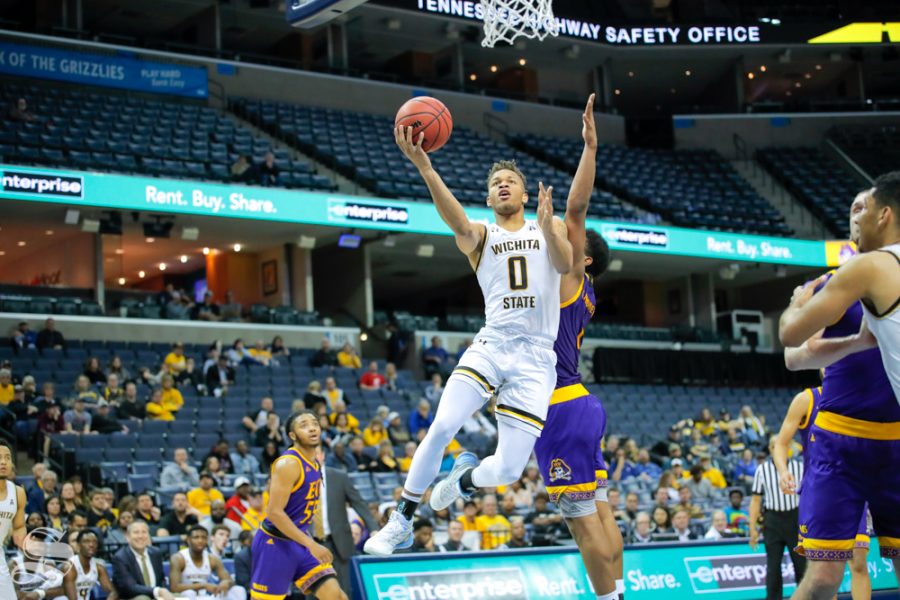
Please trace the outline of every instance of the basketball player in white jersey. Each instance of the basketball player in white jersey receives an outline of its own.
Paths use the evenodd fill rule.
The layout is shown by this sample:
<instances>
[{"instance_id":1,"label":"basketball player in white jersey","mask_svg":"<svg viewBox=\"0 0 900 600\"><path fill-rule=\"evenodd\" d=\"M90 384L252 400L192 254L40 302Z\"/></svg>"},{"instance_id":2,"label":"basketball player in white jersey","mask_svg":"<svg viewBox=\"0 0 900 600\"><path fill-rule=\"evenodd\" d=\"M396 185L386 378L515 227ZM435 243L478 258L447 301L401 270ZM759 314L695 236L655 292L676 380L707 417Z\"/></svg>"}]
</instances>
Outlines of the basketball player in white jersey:
<instances>
[{"instance_id":1,"label":"basketball player in white jersey","mask_svg":"<svg viewBox=\"0 0 900 600\"><path fill-rule=\"evenodd\" d=\"M78 553L69 559L73 567L66 572L63 581L67 600L90 600L91 592L98 583L107 595L108 600L118 600L118 595L113 587L108 573L103 563L95 558L99 542L96 534L91 530L86 529L79 532L76 539L78 547Z\"/></svg>"},{"instance_id":2,"label":"basketball player in white jersey","mask_svg":"<svg viewBox=\"0 0 900 600\"><path fill-rule=\"evenodd\" d=\"M411 128L396 128L395 141L409 160L416 166L429 189L438 212L455 236L457 247L467 257L484 295L486 323L449 378L430 429L414 455L400 502L386 526L366 542L365 552L381 556L412 545L412 518L423 494L437 474L444 450L472 413L480 409L496 392L498 399L495 411L499 426L497 451L478 464L474 453L460 453L448 478L433 489L430 505L436 509L446 507L462 494L472 493L476 487L493 487L511 483L520 476L541 433L556 380L554 344L558 330L560 276L572 268L573 254L564 222L553 216L551 190L539 185L537 221L525 220L524 208L528 198L525 178L513 161L495 162L487 179L487 205L494 210L495 222L489 225L471 222L456 198L440 178L421 146L423 135L414 142Z\"/></svg>"},{"instance_id":3,"label":"basketball player in white jersey","mask_svg":"<svg viewBox=\"0 0 900 600\"><path fill-rule=\"evenodd\" d=\"M847 339L847 354L877 345L897 399L900 404L900 302L900 170L879 177L854 220L859 229L859 254L840 268L819 293L813 295L816 286L824 281L825 276L805 286L796 288L791 304L781 317L779 332L781 341L785 346L798 347L820 330L837 321L852 304L860 300L864 309L864 325L860 333ZM833 361L843 357L838 355Z\"/></svg>"},{"instance_id":4,"label":"basketball player in white jersey","mask_svg":"<svg viewBox=\"0 0 900 600\"><path fill-rule=\"evenodd\" d=\"M220 600L246 600L247 593L244 588L236 585L220 559L208 551L208 532L204 527L197 525L191 528L188 535L188 547L173 555L170 560L170 583L172 591L175 595L185 598L214 598ZM218 578L218 583L210 582L214 572ZM278 565L273 565L272 569L277 569Z\"/></svg>"},{"instance_id":5,"label":"basketball player in white jersey","mask_svg":"<svg viewBox=\"0 0 900 600\"><path fill-rule=\"evenodd\" d=\"M14 475L14 467L12 449L6 440L0 439L0 548L5 548L10 534L16 547L22 548L26 533L25 518L26 494L24 488L15 485L13 481ZM0 561L0 599L16 599L16 593L10 573L5 559Z\"/></svg>"}]
</instances>

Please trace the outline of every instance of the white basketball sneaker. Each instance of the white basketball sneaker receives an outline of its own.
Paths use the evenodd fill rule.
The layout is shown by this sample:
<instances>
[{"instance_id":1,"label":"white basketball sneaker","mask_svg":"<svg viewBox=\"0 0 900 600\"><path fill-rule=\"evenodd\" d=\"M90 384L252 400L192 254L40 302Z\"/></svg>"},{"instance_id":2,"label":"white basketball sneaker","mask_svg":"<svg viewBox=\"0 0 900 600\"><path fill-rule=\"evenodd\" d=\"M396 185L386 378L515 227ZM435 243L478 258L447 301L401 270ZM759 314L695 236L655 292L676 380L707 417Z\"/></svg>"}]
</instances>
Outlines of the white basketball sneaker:
<instances>
[{"instance_id":1,"label":"white basketball sneaker","mask_svg":"<svg viewBox=\"0 0 900 600\"><path fill-rule=\"evenodd\" d=\"M382 557L390 556L396 550L409 549L413 543L413 531L412 522L405 517L400 511L394 509L387 524L380 530L366 541L364 548L364 553Z\"/></svg>"},{"instance_id":2,"label":"white basketball sneaker","mask_svg":"<svg viewBox=\"0 0 900 600\"><path fill-rule=\"evenodd\" d=\"M462 452L456 458L452 469L447 478L441 481L434 486L430 500L430 505L433 510L437 511L442 510L448 507L459 497L468 497L471 495L463 493L458 482L467 469L474 468L478 463L478 459L476 455L470 452Z\"/></svg>"}]
</instances>

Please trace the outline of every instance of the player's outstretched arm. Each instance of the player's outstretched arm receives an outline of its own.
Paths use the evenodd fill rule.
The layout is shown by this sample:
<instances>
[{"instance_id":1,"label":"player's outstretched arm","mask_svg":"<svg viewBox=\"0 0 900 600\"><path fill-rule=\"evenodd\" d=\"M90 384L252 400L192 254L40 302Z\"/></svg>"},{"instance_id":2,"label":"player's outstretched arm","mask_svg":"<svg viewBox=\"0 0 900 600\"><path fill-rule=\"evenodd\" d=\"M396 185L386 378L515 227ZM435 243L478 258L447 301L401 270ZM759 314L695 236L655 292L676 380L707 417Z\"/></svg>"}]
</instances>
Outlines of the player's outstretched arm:
<instances>
[{"instance_id":1,"label":"player's outstretched arm","mask_svg":"<svg viewBox=\"0 0 900 600\"><path fill-rule=\"evenodd\" d=\"M12 538L16 547L24 551L23 546L27 532L26 527L25 507L27 503L27 495L24 488L20 486L15 486L15 490L17 495L17 510L12 522Z\"/></svg>"},{"instance_id":2,"label":"player's outstretched arm","mask_svg":"<svg viewBox=\"0 0 900 600\"><path fill-rule=\"evenodd\" d=\"M432 166L430 159L422 147L424 132L414 141L412 134L413 128L399 126L394 129L396 143L404 154L418 169L430 192L435 206L441 218L453 231L457 245L461 252L468 255L475 251L482 241L485 230L483 225L470 222L462 206Z\"/></svg>"},{"instance_id":3,"label":"player's outstretched arm","mask_svg":"<svg viewBox=\"0 0 900 600\"><path fill-rule=\"evenodd\" d=\"M556 270L563 275L572 270L573 260L572 244L569 242L566 224L560 219L553 216L552 193L552 186L545 189L542 182L539 182L539 188L537 220L547 242L551 262Z\"/></svg>"},{"instance_id":4,"label":"player's outstretched arm","mask_svg":"<svg viewBox=\"0 0 900 600\"><path fill-rule=\"evenodd\" d=\"M823 369L852 354L877 347L877 341L868 329L866 321L863 319L860 331L856 334L849 336L837 338L823 338L820 331L799 347L785 349L785 364L787 369L793 371Z\"/></svg>"},{"instance_id":5,"label":"player's outstretched arm","mask_svg":"<svg viewBox=\"0 0 900 600\"><path fill-rule=\"evenodd\" d=\"M591 94L588 100L582 117L583 125L582 134L584 145L582 153L567 199L566 218L567 226L571 220L576 221L580 220L583 229L584 222L594 187L596 172L597 135L593 109L595 94Z\"/></svg>"},{"instance_id":6,"label":"player's outstretched arm","mask_svg":"<svg viewBox=\"0 0 900 600\"><path fill-rule=\"evenodd\" d=\"M877 276L877 270L874 269L869 256L861 255L852 259L842 266L819 292L815 293L815 288L826 279L826 275L795 289L790 305L782 314L779 325L779 339L784 346L799 347L818 331L837 321L850 307L856 301L867 296L868 281Z\"/></svg>"},{"instance_id":7,"label":"player's outstretched arm","mask_svg":"<svg viewBox=\"0 0 900 600\"><path fill-rule=\"evenodd\" d=\"M783 492L787 494L796 493L797 484L787 465L789 446L800 426L807 416L810 404L810 392L805 391L796 395L790 405L780 430L776 437L772 455L774 464L779 475L779 484ZM807 423L807 427L812 425Z\"/></svg>"}]
</instances>

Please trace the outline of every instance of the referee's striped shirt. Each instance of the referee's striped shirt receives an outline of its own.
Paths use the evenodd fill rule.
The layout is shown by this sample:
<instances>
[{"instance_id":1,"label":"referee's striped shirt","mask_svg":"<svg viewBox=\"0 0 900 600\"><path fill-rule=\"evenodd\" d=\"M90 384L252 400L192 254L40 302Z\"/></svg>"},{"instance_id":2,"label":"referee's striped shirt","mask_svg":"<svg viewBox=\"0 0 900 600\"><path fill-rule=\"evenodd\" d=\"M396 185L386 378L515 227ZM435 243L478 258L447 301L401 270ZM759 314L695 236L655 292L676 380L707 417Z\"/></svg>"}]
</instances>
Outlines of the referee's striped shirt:
<instances>
[{"instance_id":1,"label":"referee's striped shirt","mask_svg":"<svg viewBox=\"0 0 900 600\"><path fill-rule=\"evenodd\" d=\"M766 510L782 512L797 509L799 505L799 494L787 494L781 491L777 470L771 458L757 468L752 485L752 494L763 496L763 503ZM790 459L788 463L788 469L799 486L803 476L803 463L795 459Z\"/></svg>"}]
</instances>

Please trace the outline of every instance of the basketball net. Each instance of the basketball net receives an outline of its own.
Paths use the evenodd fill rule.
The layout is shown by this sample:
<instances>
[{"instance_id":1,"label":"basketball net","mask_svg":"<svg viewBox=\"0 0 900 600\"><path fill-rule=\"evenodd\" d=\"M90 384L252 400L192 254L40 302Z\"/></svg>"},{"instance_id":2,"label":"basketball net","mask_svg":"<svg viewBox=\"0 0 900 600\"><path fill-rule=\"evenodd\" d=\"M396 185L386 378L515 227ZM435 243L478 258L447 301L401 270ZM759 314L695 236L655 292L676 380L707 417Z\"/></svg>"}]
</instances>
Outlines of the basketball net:
<instances>
[{"instance_id":1,"label":"basketball net","mask_svg":"<svg viewBox=\"0 0 900 600\"><path fill-rule=\"evenodd\" d=\"M484 30L485 36L481 43L483 47L494 47L497 42L505 42L511 45L517 37L536 38L543 41L547 35L557 36L560 31L552 10L552 0L482 0Z\"/></svg>"}]
</instances>

